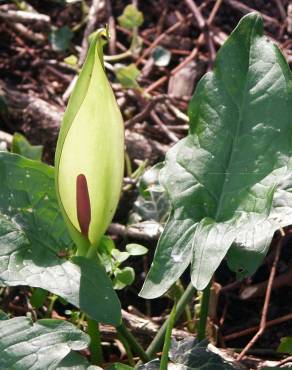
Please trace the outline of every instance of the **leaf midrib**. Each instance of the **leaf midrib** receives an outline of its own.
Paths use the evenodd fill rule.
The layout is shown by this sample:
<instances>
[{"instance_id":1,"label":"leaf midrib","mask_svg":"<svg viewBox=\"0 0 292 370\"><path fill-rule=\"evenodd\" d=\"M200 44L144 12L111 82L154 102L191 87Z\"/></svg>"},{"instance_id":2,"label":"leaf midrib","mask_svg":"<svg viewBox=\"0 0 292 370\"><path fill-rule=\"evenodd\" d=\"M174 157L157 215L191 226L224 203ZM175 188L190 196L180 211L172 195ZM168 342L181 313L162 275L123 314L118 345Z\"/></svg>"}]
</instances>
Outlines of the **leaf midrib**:
<instances>
[{"instance_id":1,"label":"leaf midrib","mask_svg":"<svg viewBox=\"0 0 292 370\"><path fill-rule=\"evenodd\" d=\"M242 116L245 108L247 95L247 77L249 73L250 65L250 57L251 45L251 41L253 37L256 24L255 22L250 33L249 45L248 58L248 67L246 73L246 77L243 96L242 104L238 104L237 107L239 111L239 116L234 137L228 162L226 168L226 173L224 174L224 178L220 193L219 194L219 199L217 205L216 213L214 219L217 223L219 217L222 210L222 205L224 197L227 180L230 174L229 170L232 163L236 146L239 136L239 131L241 127L243 120ZM224 80L222 79L223 83L222 85L226 92L229 94L224 84Z\"/></svg>"}]
</instances>

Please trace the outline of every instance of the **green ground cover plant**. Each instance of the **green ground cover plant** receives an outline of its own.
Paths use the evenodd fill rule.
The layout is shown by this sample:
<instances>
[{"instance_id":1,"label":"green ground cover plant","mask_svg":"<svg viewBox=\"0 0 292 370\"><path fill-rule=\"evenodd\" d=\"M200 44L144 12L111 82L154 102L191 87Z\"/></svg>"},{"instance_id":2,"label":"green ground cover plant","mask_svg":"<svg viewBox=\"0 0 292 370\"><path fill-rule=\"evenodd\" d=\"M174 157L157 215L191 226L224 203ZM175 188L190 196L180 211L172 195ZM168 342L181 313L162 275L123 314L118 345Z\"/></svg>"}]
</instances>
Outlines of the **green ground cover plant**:
<instances>
[{"instance_id":1,"label":"green ground cover plant","mask_svg":"<svg viewBox=\"0 0 292 370\"><path fill-rule=\"evenodd\" d=\"M135 273L132 268L120 266L131 256L142 256L148 249L136 244L128 245L125 251L119 251L108 237L104 235L117 207L122 185L124 166L124 134L122 118L103 67L103 45L108 37L107 30L100 30L92 35L90 48L64 116L56 152L55 168L40 162L40 148L33 148L20 136L16 138L11 152L0 152L0 283L2 287L23 285L47 291L78 308L87 321L87 334L72 323L54 319L33 320L28 317L9 318L3 311L0 317L0 369L96 369L104 363L98 323L111 324L115 327L127 350L128 364L111 364L107 369L167 369L169 360L176 369L203 369L207 365L215 369L230 369L234 367L208 349L205 337L211 279L223 259L227 258L230 269L236 272L238 279L251 275L258 268L267 252L274 233L292 222L292 74L279 48L263 35L263 23L259 14L251 13L243 18L218 53L213 71L205 75L198 84L189 106L190 127L188 135L169 150L164 164L159 164L150 174L156 178L159 172L160 187L157 183L155 189L146 189L142 181L140 190L145 197L138 201L147 203L151 212L157 212L157 218L165 219L168 207L166 195L170 203L169 216L157 247L153 262L140 294L145 299L160 297L172 287L190 265L190 285L176 296L172 312L148 348L144 349L127 329L122 320L120 303L116 291L132 283ZM196 290L203 291L196 339L188 338L180 342L171 341L172 328L183 313ZM131 7L127 16L140 25L141 15L136 19ZM78 352L90 347L90 361ZM137 355L142 363L136 363L133 355ZM156 354L162 349L161 361ZM155 208L159 201L164 207Z\"/></svg>"}]
</instances>

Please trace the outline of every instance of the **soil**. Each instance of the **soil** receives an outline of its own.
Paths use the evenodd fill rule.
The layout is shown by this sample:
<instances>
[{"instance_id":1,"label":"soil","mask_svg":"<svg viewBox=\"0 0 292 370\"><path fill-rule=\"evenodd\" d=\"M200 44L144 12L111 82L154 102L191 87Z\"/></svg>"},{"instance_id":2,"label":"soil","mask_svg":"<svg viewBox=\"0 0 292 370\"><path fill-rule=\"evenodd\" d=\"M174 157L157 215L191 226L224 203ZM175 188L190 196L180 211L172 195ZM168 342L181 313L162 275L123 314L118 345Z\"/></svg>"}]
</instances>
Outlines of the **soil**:
<instances>
[{"instance_id":1,"label":"soil","mask_svg":"<svg viewBox=\"0 0 292 370\"><path fill-rule=\"evenodd\" d=\"M79 54L86 24L81 2L67 3L61 0L27 0L38 13L50 16L50 21L25 24L21 33L16 26L21 22L4 19L0 23L0 130L10 134L21 132L33 144L44 144L44 160L52 165L59 125L67 100L64 95L76 73L75 69L64 62L65 57ZM213 60L210 51L203 41L194 63L194 75L190 75L190 69L183 69L185 76L185 85L178 91L171 89L169 82L173 70L188 57L197 44L201 31L193 17L186 18L191 13L185 1L148 0L138 2L139 9L144 13L144 23L139 29L139 35L143 41L142 53L164 32L180 20L185 19L174 32L170 32L159 44L172 52L169 65L161 67L154 67L148 54L140 60L139 56L121 61L128 64L134 62L142 72L138 82L143 89L149 89L152 96L172 96L171 105L185 114L191 94L202 75L212 68ZM265 292L259 297L241 300L240 293L247 287L268 280L278 236L274 238L270 251L263 264L253 276L238 283L224 262L216 272L215 279L222 290L217 303L217 345L221 348L244 348L253 335L246 335L230 340L224 340L225 336L259 325ZM132 123L128 129L128 152L133 169L137 168L142 159L148 158L148 164L152 165L162 160L167 149L177 140L185 136L187 132L186 122L176 116L166 103L166 98L155 105L156 118L148 112L143 118ZM216 52L225 38L231 32L249 7L265 15L265 33L281 47L291 66L292 60L292 48L291 35L287 30L287 14L288 0L271 1L257 0L223 0L211 26L213 44ZM133 285L118 293L125 311L131 305L148 317L162 322L172 306L172 302L168 297L146 302L138 294L154 254L156 240L144 239L143 243L150 251L146 258L134 258L132 264L136 272L136 279ZM292 318L267 328L250 352L251 356L245 360L249 368L259 368L266 360L277 361L283 357L277 351L281 338L292 334ZM126 122L145 109L146 102L131 89L123 89L110 71L109 75ZM268 313L268 322L292 313L292 288L287 284L272 291ZM2 294L1 307L15 315L24 315L27 309L28 288L9 288ZM119 27L117 19L129 1L117 0L111 2L111 12L116 24L116 41L114 46L118 54L130 46L131 39L128 31ZM125 225L138 194L135 183L131 190L124 193L114 222ZM65 26L74 31L68 47L57 51L50 41L51 29L59 29ZM277 276L287 272L291 267L292 260L290 228L286 229L287 234L277 269ZM110 15L101 1L100 9L94 23L95 29L107 23ZM206 21L214 5L214 0L195 1ZM113 233L113 237L121 249L129 242L137 241L134 237L117 235ZM0 10L17 10L16 1L0 1ZM68 307L59 302L54 306L55 314L64 317ZM111 350L107 349L108 359L118 361L119 351L111 344ZM168 78L156 87L152 84L164 76ZM181 279L185 285L188 281L188 272ZM176 327L185 329L183 318ZM35 114L34 101L40 110L39 114ZM110 50L108 45L104 53L109 54ZM180 91L189 92L183 97ZM86 1L87 7L91 6L91 1Z\"/></svg>"}]
</instances>

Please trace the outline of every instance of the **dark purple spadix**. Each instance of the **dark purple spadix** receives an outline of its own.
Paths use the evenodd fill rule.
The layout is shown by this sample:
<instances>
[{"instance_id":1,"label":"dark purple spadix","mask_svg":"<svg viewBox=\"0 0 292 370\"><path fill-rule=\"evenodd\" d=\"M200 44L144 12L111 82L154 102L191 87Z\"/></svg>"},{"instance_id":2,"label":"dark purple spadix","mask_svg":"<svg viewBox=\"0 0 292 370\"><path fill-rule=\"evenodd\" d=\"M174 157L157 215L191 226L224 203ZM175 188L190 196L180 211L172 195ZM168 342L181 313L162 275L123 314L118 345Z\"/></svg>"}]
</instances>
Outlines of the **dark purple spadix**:
<instances>
[{"instance_id":1,"label":"dark purple spadix","mask_svg":"<svg viewBox=\"0 0 292 370\"><path fill-rule=\"evenodd\" d=\"M79 174L76 179L76 193L77 213L77 217L81 231L81 232L84 236L88 238L89 227L91 220L91 211L89 194L87 182L86 178L84 174Z\"/></svg>"}]
</instances>

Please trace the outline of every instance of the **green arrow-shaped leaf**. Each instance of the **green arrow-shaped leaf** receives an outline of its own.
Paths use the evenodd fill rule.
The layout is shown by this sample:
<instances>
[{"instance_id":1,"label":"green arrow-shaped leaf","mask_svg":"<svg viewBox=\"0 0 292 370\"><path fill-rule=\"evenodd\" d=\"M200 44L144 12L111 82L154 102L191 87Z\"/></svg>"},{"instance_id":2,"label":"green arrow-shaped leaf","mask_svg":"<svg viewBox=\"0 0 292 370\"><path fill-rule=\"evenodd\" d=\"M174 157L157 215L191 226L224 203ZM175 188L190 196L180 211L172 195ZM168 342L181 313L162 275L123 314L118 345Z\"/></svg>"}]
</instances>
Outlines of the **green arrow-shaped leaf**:
<instances>
[{"instance_id":1,"label":"green arrow-shaped leaf","mask_svg":"<svg viewBox=\"0 0 292 370\"><path fill-rule=\"evenodd\" d=\"M233 251L244 251L240 257L233 255L233 266L240 264L241 269L253 271L265 254L274 231L288 219L273 217L276 197L278 197L279 185L290 173L292 152L292 78L290 69L279 49L263 35L263 23L261 17L254 12L243 18L219 52L215 63L214 72L206 74L198 84L189 108L190 124L189 135L173 147L168 153L165 166L161 172L161 181L169 196L172 204L172 212L167 225L161 237L152 266L141 293L143 297L154 298L164 293L181 274L191 261L191 276L194 286L203 290L231 246Z\"/></svg>"},{"instance_id":2,"label":"green arrow-shaped leaf","mask_svg":"<svg viewBox=\"0 0 292 370\"><path fill-rule=\"evenodd\" d=\"M0 286L28 285L34 287L40 287L60 296L79 308L97 321L106 322L117 326L120 322L120 304L111 282L102 266L83 257L73 257L74 263L58 256L58 253L71 247L72 243L59 210L55 193L53 168L40 162L30 160L17 155L1 152L0 157Z\"/></svg>"},{"instance_id":3,"label":"green arrow-shaped leaf","mask_svg":"<svg viewBox=\"0 0 292 370\"><path fill-rule=\"evenodd\" d=\"M87 348L89 344L89 337L70 323L62 320L47 320L49 319L40 320L34 323L28 317L16 317L11 319L0 321L0 369L28 370L32 369L36 370L51 369L56 369L61 360L67 356L71 350L78 351Z\"/></svg>"}]
</instances>

